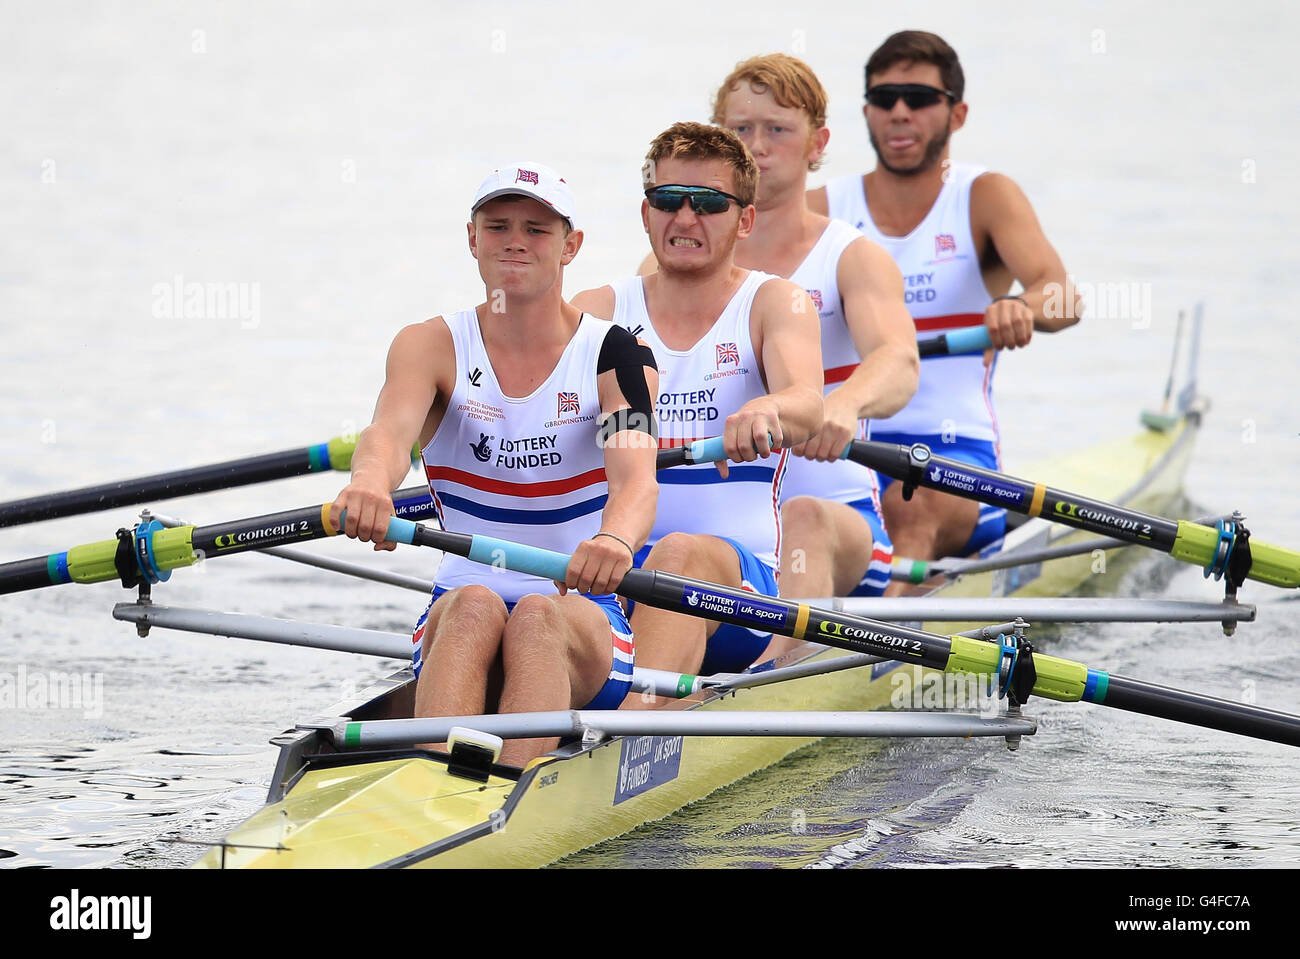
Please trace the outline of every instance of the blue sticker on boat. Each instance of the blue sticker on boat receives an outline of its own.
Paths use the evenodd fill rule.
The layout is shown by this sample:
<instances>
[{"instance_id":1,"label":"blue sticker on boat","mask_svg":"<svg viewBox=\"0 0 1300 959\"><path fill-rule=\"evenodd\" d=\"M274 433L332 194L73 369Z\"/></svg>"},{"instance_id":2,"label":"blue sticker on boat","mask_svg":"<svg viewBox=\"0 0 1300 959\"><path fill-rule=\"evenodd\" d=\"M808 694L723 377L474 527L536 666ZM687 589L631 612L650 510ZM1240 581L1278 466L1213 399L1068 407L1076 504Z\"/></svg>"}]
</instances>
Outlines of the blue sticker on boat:
<instances>
[{"instance_id":1,"label":"blue sticker on boat","mask_svg":"<svg viewBox=\"0 0 1300 959\"><path fill-rule=\"evenodd\" d=\"M740 620L769 629L784 624L787 612L786 607L754 598L759 594L745 594L738 596L686 586L683 590L682 602L690 610L714 613Z\"/></svg>"},{"instance_id":2,"label":"blue sticker on boat","mask_svg":"<svg viewBox=\"0 0 1300 959\"><path fill-rule=\"evenodd\" d=\"M1025 505L1030 492L1026 487L980 476L948 466L934 464L926 469L927 478L942 487L957 493L976 497L982 501L1013 508Z\"/></svg>"},{"instance_id":3,"label":"blue sticker on boat","mask_svg":"<svg viewBox=\"0 0 1300 959\"><path fill-rule=\"evenodd\" d=\"M621 745L618 780L612 803L617 805L657 786L676 779L678 775L683 744L683 737L638 736L623 738Z\"/></svg>"}]
</instances>

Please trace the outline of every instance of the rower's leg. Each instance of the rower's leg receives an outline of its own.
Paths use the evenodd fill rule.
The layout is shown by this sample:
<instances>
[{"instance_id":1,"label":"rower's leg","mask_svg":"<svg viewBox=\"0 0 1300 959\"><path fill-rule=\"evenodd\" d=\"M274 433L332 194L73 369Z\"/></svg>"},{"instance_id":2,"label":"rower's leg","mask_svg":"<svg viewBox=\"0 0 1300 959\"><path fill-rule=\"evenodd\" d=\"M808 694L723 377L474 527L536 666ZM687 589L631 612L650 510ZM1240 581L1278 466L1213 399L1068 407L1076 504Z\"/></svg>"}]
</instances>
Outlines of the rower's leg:
<instances>
[{"instance_id":1,"label":"rower's leg","mask_svg":"<svg viewBox=\"0 0 1300 959\"><path fill-rule=\"evenodd\" d=\"M786 598L804 598L846 596L858 587L871 562L874 543L871 527L859 511L845 504L799 495L782 505L782 544L780 594ZM759 662L779 656L801 645L803 641L775 634Z\"/></svg>"},{"instance_id":2,"label":"rower's leg","mask_svg":"<svg viewBox=\"0 0 1300 959\"><path fill-rule=\"evenodd\" d=\"M717 629L717 622L663 610L639 602L630 618L635 639L637 664L644 667L686 673L695 673L704 659L707 640ZM734 548L724 540L706 535L671 533L660 540L650 552L643 565L644 569L658 570L733 587L741 585L740 563ZM623 707L651 706L651 701L643 702L640 693L628 695Z\"/></svg>"},{"instance_id":3,"label":"rower's leg","mask_svg":"<svg viewBox=\"0 0 1300 959\"><path fill-rule=\"evenodd\" d=\"M929 560L958 555L972 535L979 517L979 504L974 501L923 488L916 488L910 501L902 500L902 482L893 482L881 497L885 524L893 543L895 556ZM906 583L894 582L886 589L885 596L899 595L906 587Z\"/></svg>"},{"instance_id":4,"label":"rower's leg","mask_svg":"<svg viewBox=\"0 0 1300 959\"><path fill-rule=\"evenodd\" d=\"M496 593L484 586L470 585L452 590L438 599L429 612L422 647L422 665L417 686L414 715L418 717L484 714L488 708L489 676L498 657L507 617L506 605Z\"/></svg>"},{"instance_id":5,"label":"rower's leg","mask_svg":"<svg viewBox=\"0 0 1300 959\"><path fill-rule=\"evenodd\" d=\"M613 656L609 621L597 604L577 594L545 596L533 593L520 599L506 623L501 649L505 675L499 711L503 713L546 711L585 707L596 696L610 674ZM558 746L559 738L508 740L502 750L501 762L520 766Z\"/></svg>"}]
</instances>

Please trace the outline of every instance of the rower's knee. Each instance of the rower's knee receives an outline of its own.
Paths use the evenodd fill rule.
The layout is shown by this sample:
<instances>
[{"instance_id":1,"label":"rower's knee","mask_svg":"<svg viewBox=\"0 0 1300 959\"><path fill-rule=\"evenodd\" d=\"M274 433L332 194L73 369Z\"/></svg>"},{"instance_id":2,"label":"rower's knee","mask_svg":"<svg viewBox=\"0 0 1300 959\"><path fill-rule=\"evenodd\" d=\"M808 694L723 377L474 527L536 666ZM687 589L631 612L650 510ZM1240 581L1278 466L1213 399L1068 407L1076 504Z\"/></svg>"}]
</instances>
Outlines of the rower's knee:
<instances>
[{"instance_id":1,"label":"rower's knee","mask_svg":"<svg viewBox=\"0 0 1300 959\"><path fill-rule=\"evenodd\" d=\"M823 541L834 532L834 525L826 503L814 497L808 496L797 496L784 503L781 508L783 533L789 538L815 538Z\"/></svg>"},{"instance_id":2,"label":"rower's knee","mask_svg":"<svg viewBox=\"0 0 1300 959\"><path fill-rule=\"evenodd\" d=\"M556 597L533 593L526 595L517 602L506 624L507 635L529 630L544 630L557 624L560 616Z\"/></svg>"},{"instance_id":3,"label":"rower's knee","mask_svg":"<svg viewBox=\"0 0 1300 959\"><path fill-rule=\"evenodd\" d=\"M442 653L451 653L458 658L489 662L495 657L508 616L505 604L501 597L485 586L474 584L455 589L440 602L436 629L427 630L423 641L422 656L427 660L433 644L437 642Z\"/></svg>"},{"instance_id":4,"label":"rower's knee","mask_svg":"<svg viewBox=\"0 0 1300 959\"><path fill-rule=\"evenodd\" d=\"M450 617L462 621L504 626L508 615L505 603L499 595L487 587L479 584L471 584L456 589L446 597L445 604L440 612L440 621Z\"/></svg>"},{"instance_id":5,"label":"rower's knee","mask_svg":"<svg viewBox=\"0 0 1300 959\"><path fill-rule=\"evenodd\" d=\"M687 570L696 551L696 537L691 534L671 532L660 539L651 550L643 564L642 568L680 574Z\"/></svg>"},{"instance_id":6,"label":"rower's knee","mask_svg":"<svg viewBox=\"0 0 1300 959\"><path fill-rule=\"evenodd\" d=\"M538 594L530 594L520 598L506 622L502 637L502 655L508 669L531 656L538 655L552 657L561 651L562 645L561 641L565 624L555 597Z\"/></svg>"}]
</instances>

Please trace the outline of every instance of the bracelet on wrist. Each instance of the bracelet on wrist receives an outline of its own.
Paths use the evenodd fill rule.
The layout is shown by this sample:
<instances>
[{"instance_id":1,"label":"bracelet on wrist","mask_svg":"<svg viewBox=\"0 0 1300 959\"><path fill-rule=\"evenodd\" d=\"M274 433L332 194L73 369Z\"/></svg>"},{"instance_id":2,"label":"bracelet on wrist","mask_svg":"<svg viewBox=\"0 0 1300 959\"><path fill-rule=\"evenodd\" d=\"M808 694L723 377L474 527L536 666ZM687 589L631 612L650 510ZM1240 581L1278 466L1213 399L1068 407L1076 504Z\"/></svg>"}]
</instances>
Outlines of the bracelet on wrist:
<instances>
[{"instance_id":1,"label":"bracelet on wrist","mask_svg":"<svg viewBox=\"0 0 1300 959\"><path fill-rule=\"evenodd\" d=\"M636 552L626 540L614 533L605 531L598 531L592 538L603 536L616 540L627 548L631 556L635 559Z\"/></svg>"},{"instance_id":2,"label":"bracelet on wrist","mask_svg":"<svg viewBox=\"0 0 1300 959\"><path fill-rule=\"evenodd\" d=\"M997 302L1003 300L1017 300L1027 307L1029 305L1022 295L1002 295L993 298L992 302Z\"/></svg>"}]
</instances>

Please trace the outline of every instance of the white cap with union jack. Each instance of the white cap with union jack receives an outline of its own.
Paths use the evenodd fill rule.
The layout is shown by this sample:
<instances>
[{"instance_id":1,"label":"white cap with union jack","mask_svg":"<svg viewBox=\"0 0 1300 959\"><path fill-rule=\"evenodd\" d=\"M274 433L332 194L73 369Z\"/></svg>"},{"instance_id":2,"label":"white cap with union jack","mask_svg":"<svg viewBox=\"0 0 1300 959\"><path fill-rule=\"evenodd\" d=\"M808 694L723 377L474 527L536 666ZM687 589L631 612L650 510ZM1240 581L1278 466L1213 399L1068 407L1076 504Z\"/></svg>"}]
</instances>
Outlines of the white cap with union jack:
<instances>
[{"instance_id":1,"label":"white cap with union jack","mask_svg":"<svg viewBox=\"0 0 1300 959\"><path fill-rule=\"evenodd\" d=\"M572 191L566 182L551 168L537 163L522 163L514 166L501 168L492 172L483 182L477 192L471 210L471 216L487 201L505 195L522 195L536 199L550 206L569 223L570 228L576 229L575 205Z\"/></svg>"}]
</instances>

